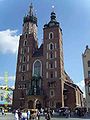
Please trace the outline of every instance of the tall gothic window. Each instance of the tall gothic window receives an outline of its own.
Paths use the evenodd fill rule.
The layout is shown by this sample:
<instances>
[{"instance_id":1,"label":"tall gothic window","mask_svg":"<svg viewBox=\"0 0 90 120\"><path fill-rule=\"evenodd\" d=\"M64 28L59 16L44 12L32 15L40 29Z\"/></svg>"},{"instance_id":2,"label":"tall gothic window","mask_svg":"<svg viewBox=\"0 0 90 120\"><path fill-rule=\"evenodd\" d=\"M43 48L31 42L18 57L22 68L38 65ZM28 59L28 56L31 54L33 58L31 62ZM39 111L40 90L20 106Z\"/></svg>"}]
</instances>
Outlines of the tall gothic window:
<instances>
[{"instance_id":1,"label":"tall gothic window","mask_svg":"<svg viewBox=\"0 0 90 120\"><path fill-rule=\"evenodd\" d=\"M53 39L53 32L50 32L49 35L49 39Z\"/></svg>"},{"instance_id":2,"label":"tall gothic window","mask_svg":"<svg viewBox=\"0 0 90 120\"><path fill-rule=\"evenodd\" d=\"M26 57L24 56L22 56L22 61L23 63L26 62Z\"/></svg>"},{"instance_id":3,"label":"tall gothic window","mask_svg":"<svg viewBox=\"0 0 90 120\"><path fill-rule=\"evenodd\" d=\"M27 41L26 40L23 42L23 46L26 46L27 45Z\"/></svg>"},{"instance_id":4,"label":"tall gothic window","mask_svg":"<svg viewBox=\"0 0 90 120\"><path fill-rule=\"evenodd\" d=\"M88 67L90 67L90 59L88 62Z\"/></svg>"},{"instance_id":5,"label":"tall gothic window","mask_svg":"<svg viewBox=\"0 0 90 120\"><path fill-rule=\"evenodd\" d=\"M54 75L52 71L50 74L50 78L54 78Z\"/></svg>"},{"instance_id":6,"label":"tall gothic window","mask_svg":"<svg viewBox=\"0 0 90 120\"><path fill-rule=\"evenodd\" d=\"M22 54L26 54L27 51L26 48L23 48L22 50Z\"/></svg>"},{"instance_id":7,"label":"tall gothic window","mask_svg":"<svg viewBox=\"0 0 90 120\"><path fill-rule=\"evenodd\" d=\"M54 66L52 61L49 65L49 67L51 70Z\"/></svg>"},{"instance_id":8,"label":"tall gothic window","mask_svg":"<svg viewBox=\"0 0 90 120\"><path fill-rule=\"evenodd\" d=\"M54 45L55 44L51 43L49 45L49 50L53 50L54 49Z\"/></svg>"},{"instance_id":9,"label":"tall gothic window","mask_svg":"<svg viewBox=\"0 0 90 120\"><path fill-rule=\"evenodd\" d=\"M38 61L38 60L34 63L33 68L33 74L37 76L41 76L41 61Z\"/></svg>"},{"instance_id":10,"label":"tall gothic window","mask_svg":"<svg viewBox=\"0 0 90 120\"><path fill-rule=\"evenodd\" d=\"M25 75L21 76L21 81L24 81L25 80L25 76L23 76Z\"/></svg>"},{"instance_id":11,"label":"tall gothic window","mask_svg":"<svg viewBox=\"0 0 90 120\"><path fill-rule=\"evenodd\" d=\"M52 59L54 58L53 52L50 52L49 56L51 60Z\"/></svg>"},{"instance_id":12,"label":"tall gothic window","mask_svg":"<svg viewBox=\"0 0 90 120\"><path fill-rule=\"evenodd\" d=\"M26 66L24 65L22 65L22 72L25 72L26 70Z\"/></svg>"}]
</instances>

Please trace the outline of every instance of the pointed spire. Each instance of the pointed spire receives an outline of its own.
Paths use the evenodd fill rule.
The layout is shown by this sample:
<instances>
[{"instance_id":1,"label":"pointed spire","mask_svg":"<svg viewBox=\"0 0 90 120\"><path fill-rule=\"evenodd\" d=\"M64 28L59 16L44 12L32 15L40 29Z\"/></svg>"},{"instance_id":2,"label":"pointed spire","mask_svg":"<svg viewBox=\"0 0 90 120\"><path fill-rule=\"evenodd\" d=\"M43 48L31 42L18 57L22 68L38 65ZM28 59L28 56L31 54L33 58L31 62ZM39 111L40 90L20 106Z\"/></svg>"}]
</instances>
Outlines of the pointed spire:
<instances>
[{"instance_id":1,"label":"pointed spire","mask_svg":"<svg viewBox=\"0 0 90 120\"><path fill-rule=\"evenodd\" d=\"M29 11L29 16L33 16L34 12L33 8L33 4L31 3Z\"/></svg>"},{"instance_id":2,"label":"pointed spire","mask_svg":"<svg viewBox=\"0 0 90 120\"><path fill-rule=\"evenodd\" d=\"M31 22L37 25L37 18L34 11L33 4L31 2L31 6L30 4L28 15L24 17L23 21L24 23L29 22Z\"/></svg>"}]
</instances>

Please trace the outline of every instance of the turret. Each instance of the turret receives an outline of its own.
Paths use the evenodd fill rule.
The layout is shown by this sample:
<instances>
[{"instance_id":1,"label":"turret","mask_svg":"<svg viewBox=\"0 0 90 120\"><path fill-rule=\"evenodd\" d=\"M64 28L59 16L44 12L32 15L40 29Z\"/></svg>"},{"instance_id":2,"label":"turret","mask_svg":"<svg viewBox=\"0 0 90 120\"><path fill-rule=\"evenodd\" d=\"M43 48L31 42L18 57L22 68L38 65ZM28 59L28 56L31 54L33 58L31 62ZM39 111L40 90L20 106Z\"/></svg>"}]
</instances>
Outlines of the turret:
<instances>
[{"instance_id":1,"label":"turret","mask_svg":"<svg viewBox=\"0 0 90 120\"><path fill-rule=\"evenodd\" d=\"M49 23L44 25L44 28L56 26L60 27L59 26L59 22L57 22L56 17L56 15L54 11L52 11L51 14L50 18L50 22Z\"/></svg>"}]
</instances>

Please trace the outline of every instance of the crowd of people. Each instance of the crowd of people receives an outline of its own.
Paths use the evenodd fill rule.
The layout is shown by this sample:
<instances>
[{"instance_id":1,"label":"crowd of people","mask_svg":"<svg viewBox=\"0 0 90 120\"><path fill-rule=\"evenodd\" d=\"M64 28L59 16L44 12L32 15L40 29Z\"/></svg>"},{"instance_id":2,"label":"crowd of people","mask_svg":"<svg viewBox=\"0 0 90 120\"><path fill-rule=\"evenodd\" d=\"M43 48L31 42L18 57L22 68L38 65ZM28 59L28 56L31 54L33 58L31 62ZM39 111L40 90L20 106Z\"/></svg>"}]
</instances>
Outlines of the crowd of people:
<instances>
[{"instance_id":1,"label":"crowd of people","mask_svg":"<svg viewBox=\"0 0 90 120\"><path fill-rule=\"evenodd\" d=\"M40 116L42 116L42 114L45 118L45 120L51 120L52 116L56 117L55 116L55 110L53 110L49 108L44 108L46 109L39 109L41 110L35 109L26 109L22 110L18 109L13 111L15 119L16 120L40 120ZM78 107L77 107L72 111L70 108L66 107L62 107L56 112L60 113L58 115L62 117L62 116L67 118L70 117L82 117L86 115L87 117L87 112L86 108L82 107L84 108ZM2 109L2 115L6 115L4 109Z\"/></svg>"},{"instance_id":2,"label":"crowd of people","mask_svg":"<svg viewBox=\"0 0 90 120\"><path fill-rule=\"evenodd\" d=\"M37 109L27 110L22 110L22 111L18 109L19 110L15 110L14 114L15 118L15 120L40 120L41 113L42 112ZM52 115L52 111L51 113L50 109L45 109L47 110L43 111L44 114L43 115L45 116L45 120L50 120Z\"/></svg>"},{"instance_id":3,"label":"crowd of people","mask_svg":"<svg viewBox=\"0 0 90 120\"><path fill-rule=\"evenodd\" d=\"M30 110L25 111L25 110L22 111L19 109L14 112L15 120L30 120Z\"/></svg>"},{"instance_id":4,"label":"crowd of people","mask_svg":"<svg viewBox=\"0 0 90 120\"><path fill-rule=\"evenodd\" d=\"M63 116L68 118L69 117L84 117L87 113L87 112L86 108L82 107L77 107L72 110L68 107L61 107L61 109L59 109L59 116Z\"/></svg>"}]
</instances>

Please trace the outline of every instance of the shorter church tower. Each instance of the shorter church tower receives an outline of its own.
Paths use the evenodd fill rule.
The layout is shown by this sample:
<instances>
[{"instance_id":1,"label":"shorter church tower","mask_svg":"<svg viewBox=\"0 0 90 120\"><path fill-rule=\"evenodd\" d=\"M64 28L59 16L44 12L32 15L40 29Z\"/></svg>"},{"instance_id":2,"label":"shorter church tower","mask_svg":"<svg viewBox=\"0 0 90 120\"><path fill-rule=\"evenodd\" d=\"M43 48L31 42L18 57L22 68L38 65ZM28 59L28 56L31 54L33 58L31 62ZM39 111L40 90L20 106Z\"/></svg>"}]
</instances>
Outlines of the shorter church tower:
<instances>
[{"instance_id":1,"label":"shorter church tower","mask_svg":"<svg viewBox=\"0 0 90 120\"><path fill-rule=\"evenodd\" d=\"M57 22L56 17L56 13L53 11L52 10L49 23L44 25L43 31L43 35L44 45L43 43L44 51L44 65L45 63L44 74L45 78L44 83L45 88L44 88L47 94L47 100L48 106L52 108L56 107L60 107L64 106L63 92L64 76L64 68L63 51L63 46L62 33L62 29L60 28L60 24L61 23Z\"/></svg>"}]
</instances>

